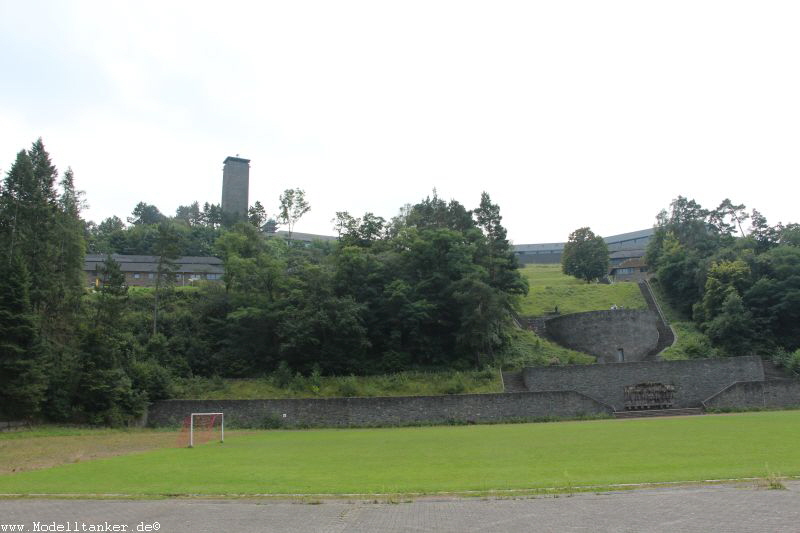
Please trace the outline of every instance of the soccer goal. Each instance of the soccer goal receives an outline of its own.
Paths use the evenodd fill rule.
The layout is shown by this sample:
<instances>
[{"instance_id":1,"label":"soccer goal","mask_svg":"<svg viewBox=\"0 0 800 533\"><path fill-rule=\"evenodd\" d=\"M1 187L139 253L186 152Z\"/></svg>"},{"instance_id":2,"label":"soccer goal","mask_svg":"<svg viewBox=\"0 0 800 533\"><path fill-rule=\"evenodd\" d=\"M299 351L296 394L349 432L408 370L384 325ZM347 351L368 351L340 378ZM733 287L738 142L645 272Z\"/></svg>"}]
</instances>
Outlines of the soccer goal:
<instances>
[{"instance_id":1,"label":"soccer goal","mask_svg":"<svg viewBox=\"0 0 800 533\"><path fill-rule=\"evenodd\" d=\"M178 445L192 447L210 441L218 431L220 442L224 442L224 413L191 413L184 421Z\"/></svg>"}]
</instances>

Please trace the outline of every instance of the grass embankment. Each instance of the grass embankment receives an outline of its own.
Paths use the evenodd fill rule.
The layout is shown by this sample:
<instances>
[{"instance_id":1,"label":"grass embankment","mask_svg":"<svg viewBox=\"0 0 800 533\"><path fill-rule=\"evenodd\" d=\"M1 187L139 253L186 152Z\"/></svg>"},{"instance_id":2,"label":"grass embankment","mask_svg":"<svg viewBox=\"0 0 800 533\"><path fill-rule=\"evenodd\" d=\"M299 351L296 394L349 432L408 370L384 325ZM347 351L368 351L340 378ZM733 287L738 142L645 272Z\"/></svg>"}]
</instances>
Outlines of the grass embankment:
<instances>
[{"instance_id":1,"label":"grass embankment","mask_svg":"<svg viewBox=\"0 0 800 533\"><path fill-rule=\"evenodd\" d=\"M0 494L68 494L197 495L423 493L548 488L760 477L800 475L800 410L675 418L478 426L253 432L191 449L164 449L139 454L65 465L55 468L0 476Z\"/></svg>"},{"instance_id":2,"label":"grass embankment","mask_svg":"<svg viewBox=\"0 0 800 533\"><path fill-rule=\"evenodd\" d=\"M708 338L691 319L683 315L673 308L665 297L659 285L657 280L651 280L651 286L666 318L675 333L676 342L670 347L661 352L660 357L664 360L680 360L715 357L719 355Z\"/></svg>"},{"instance_id":3,"label":"grass embankment","mask_svg":"<svg viewBox=\"0 0 800 533\"><path fill-rule=\"evenodd\" d=\"M274 375L269 377L249 379L195 378L179 381L173 397L197 399L246 399L326 397L417 396L450 394L503 392L502 381L498 370L488 368L474 371L408 372L371 376L296 376L283 380Z\"/></svg>"},{"instance_id":4,"label":"grass embankment","mask_svg":"<svg viewBox=\"0 0 800 533\"><path fill-rule=\"evenodd\" d=\"M529 293L522 303L521 312L522 316L540 316L552 313L556 307L561 314L610 309L612 305L635 309L646 309L647 305L640 292L636 283L625 282L608 285L595 283L588 284L573 277L564 275L560 265L544 265L535 264L526 266L520 270L529 283Z\"/></svg>"},{"instance_id":5,"label":"grass embankment","mask_svg":"<svg viewBox=\"0 0 800 533\"><path fill-rule=\"evenodd\" d=\"M595 362L595 357L563 347L554 342L540 337L531 331L523 330L515 330L511 335L509 346L501 356L503 370L516 370L528 366L576 364L589 364Z\"/></svg>"}]
</instances>

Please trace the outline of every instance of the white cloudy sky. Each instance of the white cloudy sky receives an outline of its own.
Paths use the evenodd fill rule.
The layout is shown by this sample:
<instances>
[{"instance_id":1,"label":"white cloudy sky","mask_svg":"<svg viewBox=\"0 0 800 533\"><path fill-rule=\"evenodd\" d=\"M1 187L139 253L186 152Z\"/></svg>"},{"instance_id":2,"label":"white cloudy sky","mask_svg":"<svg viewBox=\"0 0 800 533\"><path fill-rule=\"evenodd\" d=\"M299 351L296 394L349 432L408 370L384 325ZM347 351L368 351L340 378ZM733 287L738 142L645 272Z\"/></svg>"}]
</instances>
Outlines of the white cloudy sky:
<instances>
[{"instance_id":1,"label":"white cloudy sky","mask_svg":"<svg viewBox=\"0 0 800 533\"><path fill-rule=\"evenodd\" d=\"M329 234L335 211L372 212L390 218L404 204L419 201L436 187L441 196L474 207L485 189L500 206L511 239L517 243L563 241L574 228L588 225L602 236L645 228L676 195L688 196L711 208L726 197L762 211L772 223L800 221L796 208L800 163L800 2L672 1L439 2L435 1L209 2L143 1L61 2L0 0L0 168L5 174L18 151L41 135L60 169L71 165L91 207L84 215L96 221L114 214L124 218L139 200L155 204L166 214L194 200L220 202L222 160L232 154L251 159L251 203L258 198L274 214L282 189L304 188L313 208L296 230Z\"/></svg>"}]
</instances>

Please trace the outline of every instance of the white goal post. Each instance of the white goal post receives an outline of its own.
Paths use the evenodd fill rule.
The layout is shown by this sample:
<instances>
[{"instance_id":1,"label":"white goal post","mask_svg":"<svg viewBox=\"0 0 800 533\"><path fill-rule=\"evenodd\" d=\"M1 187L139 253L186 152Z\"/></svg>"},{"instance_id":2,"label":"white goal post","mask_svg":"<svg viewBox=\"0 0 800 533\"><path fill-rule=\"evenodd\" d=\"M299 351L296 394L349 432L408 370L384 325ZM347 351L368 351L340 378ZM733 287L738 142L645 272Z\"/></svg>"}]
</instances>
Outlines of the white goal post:
<instances>
[{"instance_id":1,"label":"white goal post","mask_svg":"<svg viewBox=\"0 0 800 533\"><path fill-rule=\"evenodd\" d=\"M224 413L218 412L216 413L191 413L190 417L189 432L189 448L193 447L195 441L194 437L195 425L195 417L214 417L211 422L212 426L216 417L219 417L220 421L220 442L224 442ZM202 428L211 431L212 427Z\"/></svg>"}]
</instances>

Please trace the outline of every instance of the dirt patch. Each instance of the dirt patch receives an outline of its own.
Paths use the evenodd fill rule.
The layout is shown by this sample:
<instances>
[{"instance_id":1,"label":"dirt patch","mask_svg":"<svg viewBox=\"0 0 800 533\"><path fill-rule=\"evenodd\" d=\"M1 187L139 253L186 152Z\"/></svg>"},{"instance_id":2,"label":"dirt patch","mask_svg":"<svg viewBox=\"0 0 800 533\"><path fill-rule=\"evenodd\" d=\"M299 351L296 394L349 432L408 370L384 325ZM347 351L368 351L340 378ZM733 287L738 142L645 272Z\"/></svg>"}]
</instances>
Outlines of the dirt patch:
<instances>
[{"instance_id":1,"label":"dirt patch","mask_svg":"<svg viewBox=\"0 0 800 533\"><path fill-rule=\"evenodd\" d=\"M143 431L122 431L118 433L99 432L95 435L56 436L4 439L0 440L0 475L30 470L42 469L65 464L134 453L139 453L159 448L176 446L177 432Z\"/></svg>"}]
</instances>

